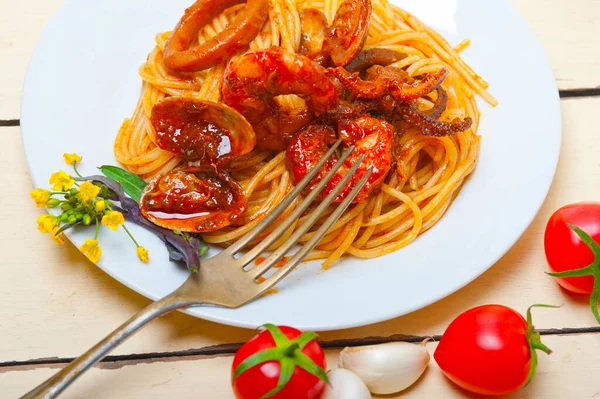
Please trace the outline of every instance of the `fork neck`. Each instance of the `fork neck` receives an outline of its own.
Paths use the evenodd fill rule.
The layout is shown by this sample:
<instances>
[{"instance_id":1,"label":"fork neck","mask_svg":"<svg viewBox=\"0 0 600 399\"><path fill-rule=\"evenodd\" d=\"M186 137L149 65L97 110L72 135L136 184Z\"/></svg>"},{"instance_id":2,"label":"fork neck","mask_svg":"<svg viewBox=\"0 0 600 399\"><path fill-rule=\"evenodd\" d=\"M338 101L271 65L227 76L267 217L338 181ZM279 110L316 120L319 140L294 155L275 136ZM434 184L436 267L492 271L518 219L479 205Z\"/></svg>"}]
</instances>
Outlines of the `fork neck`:
<instances>
[{"instance_id":1,"label":"fork neck","mask_svg":"<svg viewBox=\"0 0 600 399\"><path fill-rule=\"evenodd\" d=\"M176 291L149 305L131 318L93 347L35 389L24 395L21 399L36 399L40 398L49 399L54 398L58 395L83 373L101 359L113 349L144 326L149 322L171 311L199 304L199 302L190 300L187 296L178 291Z\"/></svg>"}]
</instances>

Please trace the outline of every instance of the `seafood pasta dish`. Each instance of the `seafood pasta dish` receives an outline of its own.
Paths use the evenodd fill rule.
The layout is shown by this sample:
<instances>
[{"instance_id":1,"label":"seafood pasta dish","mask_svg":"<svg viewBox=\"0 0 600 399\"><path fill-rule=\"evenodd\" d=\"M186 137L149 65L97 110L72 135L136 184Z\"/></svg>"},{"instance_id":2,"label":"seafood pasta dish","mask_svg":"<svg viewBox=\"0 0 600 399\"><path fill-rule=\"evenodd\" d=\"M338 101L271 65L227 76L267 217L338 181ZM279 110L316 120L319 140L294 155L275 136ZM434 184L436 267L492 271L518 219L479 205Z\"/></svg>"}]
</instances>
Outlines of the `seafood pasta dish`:
<instances>
[{"instance_id":1,"label":"seafood pasta dish","mask_svg":"<svg viewBox=\"0 0 600 399\"><path fill-rule=\"evenodd\" d=\"M376 257L400 249L431 228L442 217L477 164L480 142L477 130L480 118L476 95L495 106L497 101L487 92L488 84L463 61L459 55L469 44L468 39L453 47L439 34L403 10L383 0L199 0L188 8L172 31L156 34L156 45L139 71L143 82L140 98L132 116L124 121L114 144L115 157L123 166L149 182L139 202L143 215L154 224L174 230L197 233L208 243L227 246L243 236L275 207L339 139L342 147L355 149L317 199L323 199L359 157L365 157L358 170L334 201L340 203L371 167L373 171L353 202L307 259L322 259L325 268L346 254L362 258ZM310 207L269 249L275 249L288 238L310 213ZM330 170L337 159L335 154L317 175L305 194ZM292 212L301 199L297 199L263 235L267 234ZM319 226L320 220L299 242L306 242Z\"/></svg>"}]
</instances>

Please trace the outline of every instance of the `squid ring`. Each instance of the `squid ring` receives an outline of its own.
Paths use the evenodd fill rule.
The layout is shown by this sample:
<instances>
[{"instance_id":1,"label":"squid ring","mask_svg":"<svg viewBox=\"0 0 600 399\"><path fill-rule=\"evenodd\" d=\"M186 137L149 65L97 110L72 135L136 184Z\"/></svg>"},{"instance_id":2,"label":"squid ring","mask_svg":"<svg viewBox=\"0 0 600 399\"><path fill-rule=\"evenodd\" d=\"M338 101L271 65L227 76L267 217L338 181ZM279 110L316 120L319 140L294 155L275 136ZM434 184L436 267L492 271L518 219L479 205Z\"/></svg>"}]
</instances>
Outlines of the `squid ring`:
<instances>
[{"instance_id":1,"label":"squid ring","mask_svg":"<svg viewBox=\"0 0 600 399\"><path fill-rule=\"evenodd\" d=\"M268 17L269 7L269 0L247 0L245 8L239 13L231 25L211 39L192 48L190 47L200 29L226 9L244 2L244 0L199 0L188 8L171 34L165 46L163 58L167 67L178 71L191 72L207 69L225 61L245 47L255 38L262 28Z\"/></svg>"}]
</instances>

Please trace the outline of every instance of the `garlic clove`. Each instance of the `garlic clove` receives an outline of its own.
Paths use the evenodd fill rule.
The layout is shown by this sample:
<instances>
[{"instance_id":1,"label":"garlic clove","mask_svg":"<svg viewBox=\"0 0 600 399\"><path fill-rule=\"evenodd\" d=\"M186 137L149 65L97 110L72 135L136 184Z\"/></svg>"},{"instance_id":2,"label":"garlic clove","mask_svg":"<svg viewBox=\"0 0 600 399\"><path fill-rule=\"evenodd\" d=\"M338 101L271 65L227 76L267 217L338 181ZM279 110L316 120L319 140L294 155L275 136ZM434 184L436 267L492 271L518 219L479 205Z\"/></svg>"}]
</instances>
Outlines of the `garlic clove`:
<instances>
[{"instance_id":1,"label":"garlic clove","mask_svg":"<svg viewBox=\"0 0 600 399\"><path fill-rule=\"evenodd\" d=\"M350 348L346 348L340 353L339 366L353 372L363 380L371 393L380 394L390 394L402 391L416 382L427 367L431 357L424 344L418 345L405 342L390 343Z\"/></svg>"},{"instance_id":2,"label":"garlic clove","mask_svg":"<svg viewBox=\"0 0 600 399\"><path fill-rule=\"evenodd\" d=\"M354 373L345 369L336 369L327 373L330 383L326 387L320 399L371 399L371 395L365 383Z\"/></svg>"}]
</instances>

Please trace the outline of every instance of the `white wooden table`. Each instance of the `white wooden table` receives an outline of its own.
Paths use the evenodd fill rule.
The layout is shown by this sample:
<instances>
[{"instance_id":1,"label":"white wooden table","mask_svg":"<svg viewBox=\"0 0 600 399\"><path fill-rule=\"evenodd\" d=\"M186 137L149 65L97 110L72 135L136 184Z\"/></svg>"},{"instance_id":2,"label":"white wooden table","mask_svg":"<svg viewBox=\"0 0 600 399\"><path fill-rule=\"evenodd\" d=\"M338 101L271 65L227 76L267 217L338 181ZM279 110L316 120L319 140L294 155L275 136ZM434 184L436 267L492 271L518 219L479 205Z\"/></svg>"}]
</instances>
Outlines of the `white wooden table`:
<instances>
[{"instance_id":1,"label":"white wooden table","mask_svg":"<svg viewBox=\"0 0 600 399\"><path fill-rule=\"evenodd\" d=\"M559 168L549 196L536 219L512 250L484 275L451 297L415 313L386 322L359 328L321 333L321 339L328 348L329 365L335 366L338 349L349 343L386 341L441 334L452 319L467 308L486 303L501 303L523 312L532 303L565 303L560 311L539 309L535 313L536 326L544 330L544 341L555 351L549 358L541 354L537 377L532 384L512 398L600 398L600 330L589 311L586 299L568 295L543 273L546 267L542 239L545 222L554 210L569 202L600 199L600 126L597 121L600 110L600 0L512 0L537 34L549 57L561 92L564 136ZM86 349L131 315L148 304L148 300L112 279L92 264L73 245L58 246L37 232L35 220L41 212L32 205L28 193L32 189L20 140L19 111L21 89L27 64L45 25L63 0L0 0L0 306L0 398L15 398L39 383ZM177 313L156 321L79 380L64 394L65 398L230 398L229 369L237 345L251 336L251 331L219 325ZM447 382L433 361L428 371L416 386L402 396L408 398L461 398L467 396Z\"/></svg>"}]
</instances>

